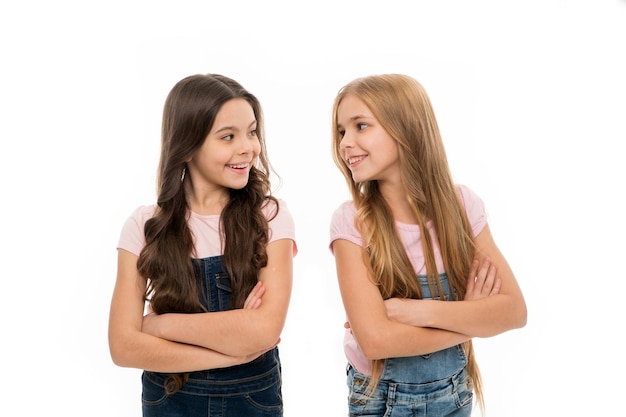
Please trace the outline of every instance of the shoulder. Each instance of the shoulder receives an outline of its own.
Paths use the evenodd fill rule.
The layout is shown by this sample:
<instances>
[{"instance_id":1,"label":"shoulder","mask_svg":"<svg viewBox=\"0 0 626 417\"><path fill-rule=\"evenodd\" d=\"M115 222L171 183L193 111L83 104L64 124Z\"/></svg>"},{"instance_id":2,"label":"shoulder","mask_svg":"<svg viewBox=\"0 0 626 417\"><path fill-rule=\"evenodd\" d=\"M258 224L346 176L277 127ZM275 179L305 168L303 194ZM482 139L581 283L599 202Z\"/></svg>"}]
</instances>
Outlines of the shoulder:
<instances>
[{"instance_id":1,"label":"shoulder","mask_svg":"<svg viewBox=\"0 0 626 417\"><path fill-rule=\"evenodd\" d=\"M455 184L458 193L464 203L467 201L480 200L480 197L468 186L464 184Z\"/></svg>"},{"instance_id":2,"label":"shoulder","mask_svg":"<svg viewBox=\"0 0 626 417\"><path fill-rule=\"evenodd\" d=\"M157 208L156 203L151 205L142 205L133 210L127 219L124 227L125 229L132 225L142 229L147 220L153 217L155 213Z\"/></svg>"},{"instance_id":3,"label":"shoulder","mask_svg":"<svg viewBox=\"0 0 626 417\"><path fill-rule=\"evenodd\" d=\"M349 220L352 224L356 215L356 208L352 200L348 200L339 205L335 210L332 215L331 220L332 225L337 222L343 222Z\"/></svg>"},{"instance_id":4,"label":"shoulder","mask_svg":"<svg viewBox=\"0 0 626 417\"><path fill-rule=\"evenodd\" d=\"M151 204L149 205L143 205L139 206L132 212L131 217L142 220L144 222L153 217L157 209L157 204Z\"/></svg>"},{"instance_id":5,"label":"shoulder","mask_svg":"<svg viewBox=\"0 0 626 417\"><path fill-rule=\"evenodd\" d=\"M143 205L136 208L129 216L123 225L117 247L128 251L138 256L145 243L144 231L144 227L147 220L153 217L157 207L155 203L152 205Z\"/></svg>"},{"instance_id":6,"label":"shoulder","mask_svg":"<svg viewBox=\"0 0 626 417\"><path fill-rule=\"evenodd\" d=\"M286 202L280 198L275 201L271 200L263 207L263 212L268 220L268 224L271 234L270 241L287 238L295 241L295 222Z\"/></svg>"},{"instance_id":7,"label":"shoulder","mask_svg":"<svg viewBox=\"0 0 626 417\"><path fill-rule=\"evenodd\" d=\"M468 186L463 184L456 184L457 191L465 208L467 212L479 209L484 210L484 205L483 201L479 195L475 192Z\"/></svg>"},{"instance_id":8,"label":"shoulder","mask_svg":"<svg viewBox=\"0 0 626 417\"><path fill-rule=\"evenodd\" d=\"M360 234L355 225L356 213L357 211L353 201L346 201L337 207L337 209L332 213L330 228L330 246L332 252L332 242L339 239L347 240L360 246L364 246L364 243Z\"/></svg>"},{"instance_id":9,"label":"shoulder","mask_svg":"<svg viewBox=\"0 0 626 417\"><path fill-rule=\"evenodd\" d=\"M289 209L287 202L282 199L278 198L275 200L268 199L266 204L262 208L264 214L270 223L271 222L277 219L283 219L287 218L291 219L292 215Z\"/></svg>"},{"instance_id":10,"label":"shoulder","mask_svg":"<svg viewBox=\"0 0 626 417\"><path fill-rule=\"evenodd\" d=\"M487 219L486 212L483 200L471 188L466 185L458 184L456 186L462 203L464 207L475 236L479 234L487 223Z\"/></svg>"}]
</instances>

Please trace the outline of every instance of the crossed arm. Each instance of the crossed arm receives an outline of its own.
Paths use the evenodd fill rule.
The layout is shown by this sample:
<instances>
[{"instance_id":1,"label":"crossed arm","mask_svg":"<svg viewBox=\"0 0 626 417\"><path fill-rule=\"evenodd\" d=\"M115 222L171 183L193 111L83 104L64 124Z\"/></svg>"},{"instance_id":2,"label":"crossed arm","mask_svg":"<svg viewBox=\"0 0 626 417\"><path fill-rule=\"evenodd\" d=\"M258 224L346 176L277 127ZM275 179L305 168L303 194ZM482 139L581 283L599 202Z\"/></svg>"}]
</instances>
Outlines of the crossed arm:
<instances>
[{"instance_id":1,"label":"crossed arm","mask_svg":"<svg viewBox=\"0 0 626 417\"><path fill-rule=\"evenodd\" d=\"M523 327L526 321L526 307L521 291L507 262L497 247L487 225L476 238L476 258L468 282L468 290L464 300L452 302L429 300L395 299L383 300L378 289L368 275L367 269L361 261L363 248L344 240L338 240L333 243L340 289L350 328L365 355L370 359L419 355L443 349L476 337L489 337L511 329Z\"/></svg>"},{"instance_id":2,"label":"crossed arm","mask_svg":"<svg viewBox=\"0 0 626 417\"><path fill-rule=\"evenodd\" d=\"M244 308L229 311L192 314L149 314L144 317L144 306L143 297L146 287L146 282L136 269L137 256L120 249L118 256L118 275L112 300L109 322L109 343L112 359L117 365L161 372L182 372L224 367L248 362L274 347L278 342L285 320L291 292L292 280L293 241L286 239L273 242L267 246L268 264L260 273L259 283L248 297Z\"/></svg>"}]
</instances>

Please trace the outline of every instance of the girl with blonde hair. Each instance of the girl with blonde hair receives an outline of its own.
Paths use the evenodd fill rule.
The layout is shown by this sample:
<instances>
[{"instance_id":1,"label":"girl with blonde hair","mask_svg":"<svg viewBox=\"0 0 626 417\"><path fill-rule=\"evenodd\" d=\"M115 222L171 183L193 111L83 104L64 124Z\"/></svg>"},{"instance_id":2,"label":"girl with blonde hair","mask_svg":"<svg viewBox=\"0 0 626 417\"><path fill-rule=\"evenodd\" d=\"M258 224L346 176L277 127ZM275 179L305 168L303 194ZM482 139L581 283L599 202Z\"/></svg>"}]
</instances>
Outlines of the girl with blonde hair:
<instances>
[{"instance_id":1,"label":"girl with blonde hair","mask_svg":"<svg viewBox=\"0 0 626 417\"><path fill-rule=\"evenodd\" d=\"M490 233L483 202L470 188L453 182L434 112L425 90L414 78L400 74L384 74L355 79L340 90L334 103L332 117L332 148L334 161L346 179L353 199L338 206L332 217L330 247L335 257L338 281L347 318L344 348L348 361L349 412L351 416L470 416L475 398L483 410L484 405L480 375L472 347L472 337L488 337L525 326L527 313L524 298L513 273Z\"/></svg>"}]
</instances>

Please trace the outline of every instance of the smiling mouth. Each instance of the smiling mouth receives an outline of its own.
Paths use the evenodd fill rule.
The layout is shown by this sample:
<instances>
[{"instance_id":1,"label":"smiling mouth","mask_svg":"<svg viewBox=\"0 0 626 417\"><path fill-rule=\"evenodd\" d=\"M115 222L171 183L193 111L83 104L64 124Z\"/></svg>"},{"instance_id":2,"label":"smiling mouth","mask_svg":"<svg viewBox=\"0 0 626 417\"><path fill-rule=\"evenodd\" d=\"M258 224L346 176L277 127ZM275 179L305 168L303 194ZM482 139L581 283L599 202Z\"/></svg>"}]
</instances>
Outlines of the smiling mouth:
<instances>
[{"instance_id":1,"label":"smiling mouth","mask_svg":"<svg viewBox=\"0 0 626 417\"><path fill-rule=\"evenodd\" d=\"M230 168L240 170L246 169L251 165L248 163L244 163L240 164L226 165Z\"/></svg>"},{"instance_id":2,"label":"smiling mouth","mask_svg":"<svg viewBox=\"0 0 626 417\"><path fill-rule=\"evenodd\" d=\"M349 166L352 166L358 163L363 160L366 156L362 155L363 156L350 157L348 158L346 162L347 162Z\"/></svg>"}]
</instances>

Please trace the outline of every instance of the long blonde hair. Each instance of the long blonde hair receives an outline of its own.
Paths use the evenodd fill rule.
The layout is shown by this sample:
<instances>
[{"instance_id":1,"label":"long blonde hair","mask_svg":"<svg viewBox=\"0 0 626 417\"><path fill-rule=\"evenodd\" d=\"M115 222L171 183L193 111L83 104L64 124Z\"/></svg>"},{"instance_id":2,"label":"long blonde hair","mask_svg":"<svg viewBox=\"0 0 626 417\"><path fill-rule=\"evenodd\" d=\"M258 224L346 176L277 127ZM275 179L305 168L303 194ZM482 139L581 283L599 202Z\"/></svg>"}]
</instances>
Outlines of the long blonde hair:
<instances>
[{"instance_id":1,"label":"long blonde hair","mask_svg":"<svg viewBox=\"0 0 626 417\"><path fill-rule=\"evenodd\" d=\"M396 140L398 146L400 170L408 201L417 219L421 234L430 291L436 288L442 293L433 248L433 238L427 229L427 223L432 222L453 296L460 300L464 298L467 278L475 249L472 229L452 178L440 133L431 103L423 87L414 78L399 74L385 74L358 78L342 88L335 99L332 115L332 145L333 159L345 178L357 209L356 226L362 235L367 249L364 253L366 264L384 299L395 297L410 298L422 298L421 290L412 265L396 230L391 210L379 191L377 181L354 182L350 171L341 157L340 144L342 137L338 129L337 110L343 98L348 94L355 95L364 102L384 129ZM481 378L470 340L463 344L468 360L467 369L478 403L484 408ZM370 388L375 386L382 372L384 360L373 360Z\"/></svg>"}]
</instances>

